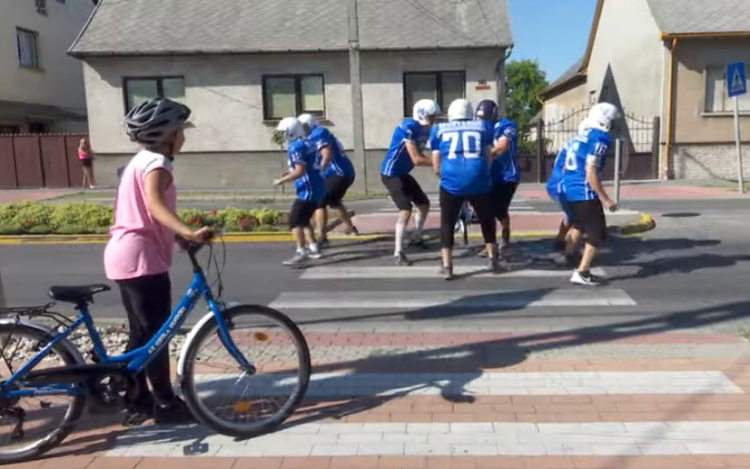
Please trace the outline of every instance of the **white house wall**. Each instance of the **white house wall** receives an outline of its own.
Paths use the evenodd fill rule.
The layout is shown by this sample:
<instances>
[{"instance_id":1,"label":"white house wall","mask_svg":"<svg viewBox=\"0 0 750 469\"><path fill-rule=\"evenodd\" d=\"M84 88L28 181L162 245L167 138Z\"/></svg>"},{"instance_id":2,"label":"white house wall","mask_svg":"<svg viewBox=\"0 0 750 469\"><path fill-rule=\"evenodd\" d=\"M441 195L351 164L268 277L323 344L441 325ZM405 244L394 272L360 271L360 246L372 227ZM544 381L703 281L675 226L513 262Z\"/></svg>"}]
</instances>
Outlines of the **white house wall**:
<instances>
[{"instance_id":1,"label":"white house wall","mask_svg":"<svg viewBox=\"0 0 750 469\"><path fill-rule=\"evenodd\" d=\"M589 92L594 91L597 99L600 97L604 86L608 86L607 100L619 98L620 103L628 113L651 118L660 115L662 76L662 44L659 31L646 0L605 0L587 71L587 80L586 87ZM614 83L605 82L610 67Z\"/></svg>"}]
</instances>

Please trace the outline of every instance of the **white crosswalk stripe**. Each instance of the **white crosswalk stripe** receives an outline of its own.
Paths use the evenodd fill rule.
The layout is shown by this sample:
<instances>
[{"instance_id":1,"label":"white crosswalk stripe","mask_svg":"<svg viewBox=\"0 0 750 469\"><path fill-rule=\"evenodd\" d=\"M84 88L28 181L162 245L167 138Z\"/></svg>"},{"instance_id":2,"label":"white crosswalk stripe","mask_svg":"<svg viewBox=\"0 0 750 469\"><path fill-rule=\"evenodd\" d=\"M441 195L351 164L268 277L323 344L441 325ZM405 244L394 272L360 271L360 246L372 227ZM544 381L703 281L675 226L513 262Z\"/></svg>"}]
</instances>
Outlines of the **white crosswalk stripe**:
<instances>
[{"instance_id":1,"label":"white crosswalk stripe","mask_svg":"<svg viewBox=\"0 0 750 469\"><path fill-rule=\"evenodd\" d=\"M509 210L512 214L513 212L519 213L534 212L537 210L524 199L514 199L511 204ZM389 206L380 208L378 211L380 213L395 213L399 211L395 206L391 205ZM435 195L431 195L429 198L431 207L439 207L440 205L439 198Z\"/></svg>"}]
</instances>

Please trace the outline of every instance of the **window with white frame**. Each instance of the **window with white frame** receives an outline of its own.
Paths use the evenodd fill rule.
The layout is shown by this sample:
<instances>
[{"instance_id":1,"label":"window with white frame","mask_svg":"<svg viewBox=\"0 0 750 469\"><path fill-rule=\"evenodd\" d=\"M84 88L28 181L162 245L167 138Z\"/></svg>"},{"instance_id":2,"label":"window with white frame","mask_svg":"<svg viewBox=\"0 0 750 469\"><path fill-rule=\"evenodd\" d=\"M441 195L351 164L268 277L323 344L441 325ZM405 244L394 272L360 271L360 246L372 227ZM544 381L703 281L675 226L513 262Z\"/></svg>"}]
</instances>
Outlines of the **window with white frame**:
<instances>
[{"instance_id":1,"label":"window with white frame","mask_svg":"<svg viewBox=\"0 0 750 469\"><path fill-rule=\"evenodd\" d=\"M26 30L27 29L17 28L17 44L19 65L23 67L34 68L40 68L38 49L38 33L34 31Z\"/></svg>"},{"instance_id":2,"label":"window with white frame","mask_svg":"<svg viewBox=\"0 0 750 469\"><path fill-rule=\"evenodd\" d=\"M728 113L733 112L734 106L732 99L728 97L726 70L726 66L708 67L705 74L706 82L705 111L709 113ZM738 102L740 111L750 112L750 95L746 94L738 97Z\"/></svg>"}]
</instances>

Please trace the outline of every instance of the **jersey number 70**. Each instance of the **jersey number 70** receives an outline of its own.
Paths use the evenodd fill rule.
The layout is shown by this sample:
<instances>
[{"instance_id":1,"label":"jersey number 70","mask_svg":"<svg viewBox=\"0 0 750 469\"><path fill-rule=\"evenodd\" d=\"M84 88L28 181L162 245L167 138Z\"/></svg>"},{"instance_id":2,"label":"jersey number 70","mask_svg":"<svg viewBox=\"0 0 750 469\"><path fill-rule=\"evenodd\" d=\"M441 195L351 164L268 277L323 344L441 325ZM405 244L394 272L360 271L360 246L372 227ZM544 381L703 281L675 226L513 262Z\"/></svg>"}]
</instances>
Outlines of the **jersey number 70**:
<instances>
[{"instance_id":1,"label":"jersey number 70","mask_svg":"<svg viewBox=\"0 0 750 469\"><path fill-rule=\"evenodd\" d=\"M442 142L450 141L449 153L448 154L447 159L451 160L457 158L459 141L463 144L460 152L465 159L478 158L481 156L482 136L480 132L474 131L463 131L461 132L447 132L442 134Z\"/></svg>"}]
</instances>

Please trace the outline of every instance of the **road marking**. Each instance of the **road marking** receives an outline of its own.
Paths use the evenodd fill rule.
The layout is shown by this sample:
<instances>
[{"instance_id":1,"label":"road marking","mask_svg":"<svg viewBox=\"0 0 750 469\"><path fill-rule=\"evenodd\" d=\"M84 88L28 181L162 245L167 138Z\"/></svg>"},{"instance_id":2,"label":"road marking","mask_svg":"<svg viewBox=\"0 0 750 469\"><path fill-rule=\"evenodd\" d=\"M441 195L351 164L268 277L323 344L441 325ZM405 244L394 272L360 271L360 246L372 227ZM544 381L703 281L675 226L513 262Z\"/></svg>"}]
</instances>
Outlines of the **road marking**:
<instances>
[{"instance_id":1,"label":"road marking","mask_svg":"<svg viewBox=\"0 0 750 469\"><path fill-rule=\"evenodd\" d=\"M359 396L543 396L592 395L718 394L745 394L742 390L720 371L585 372L433 373L354 373L343 372L319 373L312 375L306 396L341 398ZM268 397L272 395L289 396L298 382L297 375L279 373L257 375L252 378L252 387L237 385L237 376L232 374L200 374L196 376L196 388L202 395L209 396L215 393L226 399L237 393L237 397Z\"/></svg>"},{"instance_id":2,"label":"road marking","mask_svg":"<svg viewBox=\"0 0 750 469\"><path fill-rule=\"evenodd\" d=\"M543 423L533 424L517 422L478 423L470 422L439 425L402 422L380 423L307 423L251 439L238 441L234 437L207 434L205 430L198 428L179 430L136 427L116 437L114 449L105 454L109 457L183 456L185 448L195 441L203 442L207 448L201 456L230 457L377 456L607 456L750 454L750 422L707 422L677 421L673 422L649 422Z\"/></svg>"},{"instance_id":3,"label":"road marking","mask_svg":"<svg viewBox=\"0 0 750 469\"><path fill-rule=\"evenodd\" d=\"M541 307L622 306L633 306L637 304L627 293L618 289L541 289L531 290L481 291L379 291L301 292L283 292L268 306L278 309L408 309L433 308L468 309L493 309Z\"/></svg>"},{"instance_id":4,"label":"road marking","mask_svg":"<svg viewBox=\"0 0 750 469\"><path fill-rule=\"evenodd\" d=\"M328 267L322 266L307 268L299 278L305 280L357 279L391 279L414 278L439 278L438 268L423 266L400 267L396 266L362 266ZM487 273L485 267L477 265L475 266L454 266L454 274L483 278L566 278L570 277L572 270L519 269L495 274ZM591 273L596 276L606 278L606 272L601 268L592 268Z\"/></svg>"}]
</instances>

